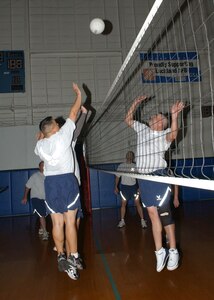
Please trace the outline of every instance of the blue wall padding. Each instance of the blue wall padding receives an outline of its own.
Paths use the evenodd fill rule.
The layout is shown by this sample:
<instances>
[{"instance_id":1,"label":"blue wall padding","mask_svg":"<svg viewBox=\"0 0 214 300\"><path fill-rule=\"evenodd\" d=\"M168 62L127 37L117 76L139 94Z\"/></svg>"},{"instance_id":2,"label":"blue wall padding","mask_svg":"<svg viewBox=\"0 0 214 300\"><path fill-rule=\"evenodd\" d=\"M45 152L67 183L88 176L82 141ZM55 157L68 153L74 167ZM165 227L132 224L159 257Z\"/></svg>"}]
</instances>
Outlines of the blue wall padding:
<instances>
[{"instance_id":1,"label":"blue wall padding","mask_svg":"<svg viewBox=\"0 0 214 300\"><path fill-rule=\"evenodd\" d=\"M120 196L113 193L114 189L115 181L115 175L111 174L101 171L103 168L107 170L116 170L118 164L112 165L109 164L104 166L95 166L98 170L90 169L91 193L92 208L102 208L111 206L112 207L117 207L121 205L121 201ZM192 177L192 175L198 178L205 179L205 175L214 180L214 158L209 158L203 159L200 158L192 160L193 159L181 160L176 161L176 175L184 175ZM179 191L179 196L181 201L196 201L214 199L214 191L207 190L180 186ZM129 201L128 205L134 205L134 202ZM201 167L203 164L203 173ZM192 164L194 166L192 169ZM173 167L173 161L172 164Z\"/></svg>"},{"instance_id":2,"label":"blue wall padding","mask_svg":"<svg viewBox=\"0 0 214 300\"><path fill-rule=\"evenodd\" d=\"M1 193L0 194L0 216L9 215L13 214L12 213L12 209L11 192L11 184L10 175L11 175L10 171L3 171L5 172L0 172L0 185L1 187L5 187L8 186L8 189Z\"/></svg>"},{"instance_id":3,"label":"blue wall padding","mask_svg":"<svg viewBox=\"0 0 214 300\"><path fill-rule=\"evenodd\" d=\"M33 169L31 170L22 170L4 171L0 172L0 187L8 186L8 189L0 194L0 216L6 216L27 215L32 214L32 206L29 200L25 206L21 203L24 193L25 185L29 177L37 170Z\"/></svg>"},{"instance_id":4,"label":"blue wall padding","mask_svg":"<svg viewBox=\"0 0 214 300\"><path fill-rule=\"evenodd\" d=\"M206 176L213 180L214 180L214 158L209 158L201 159L203 158L199 158L195 159L188 159L184 160L172 161L172 170L174 166L176 175L181 175L181 176L185 175L192 178L195 177L201 179L206 179Z\"/></svg>"},{"instance_id":5,"label":"blue wall padding","mask_svg":"<svg viewBox=\"0 0 214 300\"><path fill-rule=\"evenodd\" d=\"M114 192L115 180L115 176L111 174L103 172L98 172L99 184L99 190L100 204L100 208L111 207L116 207L117 205L117 197Z\"/></svg>"},{"instance_id":6,"label":"blue wall padding","mask_svg":"<svg viewBox=\"0 0 214 300\"><path fill-rule=\"evenodd\" d=\"M100 208L113 207L117 207L118 205L118 199L117 195L114 194L115 178L114 174L109 174L105 172L99 171L94 169L90 169L90 182L91 196L92 208Z\"/></svg>"},{"instance_id":7,"label":"blue wall padding","mask_svg":"<svg viewBox=\"0 0 214 300\"><path fill-rule=\"evenodd\" d=\"M94 169L90 169L90 182L91 198L91 202L92 208L99 208L100 206L100 199L99 186L99 182L98 171Z\"/></svg>"},{"instance_id":8,"label":"blue wall padding","mask_svg":"<svg viewBox=\"0 0 214 300\"><path fill-rule=\"evenodd\" d=\"M209 200L214 199L214 191L201 189L195 188L185 187L181 186L183 187L180 187L180 199L183 201L188 202L192 201Z\"/></svg>"},{"instance_id":9,"label":"blue wall padding","mask_svg":"<svg viewBox=\"0 0 214 300\"><path fill-rule=\"evenodd\" d=\"M25 171L13 171L11 175L12 195L13 202L12 203L12 213L13 215L22 214L28 214L30 213L30 209L29 202L25 205L22 204L21 201L23 197L25 184L27 182L28 178L28 172L27 170Z\"/></svg>"},{"instance_id":10,"label":"blue wall padding","mask_svg":"<svg viewBox=\"0 0 214 300\"><path fill-rule=\"evenodd\" d=\"M191 177L195 176L196 178L203 179L207 179L206 176L212 180L214 180L214 158L208 158L202 159L203 158L198 158L193 160L191 159L187 159L184 161L179 159L176 163L176 174L181 176L185 175L189 177ZM181 188L180 186L180 194L181 200L185 201L194 201L205 200L214 199L214 191L207 190L195 188L191 188L182 186ZM173 165L174 161L172 161L172 167Z\"/></svg>"},{"instance_id":11,"label":"blue wall padding","mask_svg":"<svg viewBox=\"0 0 214 300\"><path fill-rule=\"evenodd\" d=\"M32 207L30 201L25 205L21 204L22 197L23 197L25 185L28 179L37 169L29 169L31 170L0 171L0 187L8 186L8 189L0 194L0 216L10 216L32 214ZM114 191L115 183L115 175L104 172L100 170L90 168L90 178L91 200L92 209L99 208L115 207L120 207L121 203L120 195L115 195ZM204 161L201 159L194 159L194 167L191 173L190 168L192 164L192 160L186 160L184 169L182 172L183 161L178 161L177 163L180 168L180 172L187 174L193 174L200 178L204 178L200 167L196 167L204 163L203 173L213 180L214 180L214 170L212 166L214 165L214 158L209 158ZM214 191L184 187L180 187L180 200L185 201L196 201L214 199ZM116 170L117 164L111 165L108 168ZM134 203L130 201L128 205L133 205Z\"/></svg>"}]
</instances>

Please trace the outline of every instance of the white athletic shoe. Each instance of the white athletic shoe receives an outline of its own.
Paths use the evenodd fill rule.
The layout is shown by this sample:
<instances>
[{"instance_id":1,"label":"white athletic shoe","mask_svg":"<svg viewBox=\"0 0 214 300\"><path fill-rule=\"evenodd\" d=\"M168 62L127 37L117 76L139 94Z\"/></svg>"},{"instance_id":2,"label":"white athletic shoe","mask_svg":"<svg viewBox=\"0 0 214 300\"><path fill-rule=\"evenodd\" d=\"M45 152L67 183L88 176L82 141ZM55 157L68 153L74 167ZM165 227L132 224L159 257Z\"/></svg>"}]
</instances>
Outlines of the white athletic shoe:
<instances>
[{"instance_id":1,"label":"white athletic shoe","mask_svg":"<svg viewBox=\"0 0 214 300\"><path fill-rule=\"evenodd\" d=\"M38 233L41 237L45 232L49 237L49 232L46 231L42 228L40 228L38 232Z\"/></svg>"},{"instance_id":2,"label":"white athletic shoe","mask_svg":"<svg viewBox=\"0 0 214 300\"><path fill-rule=\"evenodd\" d=\"M157 272L161 272L164 268L165 267L168 256L167 252L165 251L167 250L162 247L160 250L156 251L155 252L157 263L156 268Z\"/></svg>"},{"instance_id":3,"label":"white athletic shoe","mask_svg":"<svg viewBox=\"0 0 214 300\"><path fill-rule=\"evenodd\" d=\"M46 232L44 231L42 236L42 240L48 240L49 236L48 232Z\"/></svg>"},{"instance_id":4,"label":"white athletic shoe","mask_svg":"<svg viewBox=\"0 0 214 300\"><path fill-rule=\"evenodd\" d=\"M38 232L39 235L43 235L43 231L44 233L43 228L40 228Z\"/></svg>"},{"instance_id":5,"label":"white athletic shoe","mask_svg":"<svg viewBox=\"0 0 214 300\"><path fill-rule=\"evenodd\" d=\"M122 219L117 226L119 228L121 228L125 226L126 225L124 220Z\"/></svg>"},{"instance_id":6,"label":"white athletic shoe","mask_svg":"<svg viewBox=\"0 0 214 300\"><path fill-rule=\"evenodd\" d=\"M167 269L171 271L174 270L178 267L179 258L179 254L177 249L175 249L171 248L170 250L169 248L169 259L167 265Z\"/></svg>"}]
</instances>

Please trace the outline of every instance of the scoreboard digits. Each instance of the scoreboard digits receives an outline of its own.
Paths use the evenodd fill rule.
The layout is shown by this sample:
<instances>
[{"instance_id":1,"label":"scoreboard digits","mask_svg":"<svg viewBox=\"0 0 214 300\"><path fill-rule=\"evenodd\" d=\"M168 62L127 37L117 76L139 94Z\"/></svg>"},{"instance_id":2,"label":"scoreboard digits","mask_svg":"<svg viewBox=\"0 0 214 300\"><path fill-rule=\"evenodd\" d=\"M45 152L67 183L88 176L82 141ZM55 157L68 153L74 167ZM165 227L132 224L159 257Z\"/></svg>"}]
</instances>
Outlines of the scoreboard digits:
<instances>
[{"instance_id":1,"label":"scoreboard digits","mask_svg":"<svg viewBox=\"0 0 214 300\"><path fill-rule=\"evenodd\" d=\"M9 59L8 62L8 69L11 70L22 69L23 67L23 61L20 59Z\"/></svg>"}]
</instances>

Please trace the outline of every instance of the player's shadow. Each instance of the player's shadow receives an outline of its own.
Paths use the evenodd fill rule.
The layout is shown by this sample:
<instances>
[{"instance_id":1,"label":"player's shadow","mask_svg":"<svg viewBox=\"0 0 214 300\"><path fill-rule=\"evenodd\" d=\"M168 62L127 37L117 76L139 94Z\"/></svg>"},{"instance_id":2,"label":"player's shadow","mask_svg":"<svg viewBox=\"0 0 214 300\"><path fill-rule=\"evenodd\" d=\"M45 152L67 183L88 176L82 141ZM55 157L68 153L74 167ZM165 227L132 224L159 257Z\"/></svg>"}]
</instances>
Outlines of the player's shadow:
<instances>
[{"instance_id":1,"label":"player's shadow","mask_svg":"<svg viewBox=\"0 0 214 300\"><path fill-rule=\"evenodd\" d=\"M83 106L88 110L85 122L79 135L77 141L75 148L76 153L78 162L80 167L81 183L80 191L81 197L81 204L83 211L84 216L89 214L89 213L86 206L86 202L88 197L89 197L89 193L87 189L87 179L88 181L87 174L87 162L84 160L86 159L84 151L84 147L85 137L86 139L91 124L96 114L96 111L92 105L92 97L91 92L88 87L84 82L82 86L86 96L86 98L83 104Z\"/></svg>"},{"instance_id":2,"label":"player's shadow","mask_svg":"<svg viewBox=\"0 0 214 300\"><path fill-rule=\"evenodd\" d=\"M80 139L82 139L86 137L88 130L96 114L96 110L95 109L92 105L92 97L91 92L88 87L84 82L82 86L86 96L86 97L85 101L83 105L88 111L87 117L81 133Z\"/></svg>"}]
</instances>

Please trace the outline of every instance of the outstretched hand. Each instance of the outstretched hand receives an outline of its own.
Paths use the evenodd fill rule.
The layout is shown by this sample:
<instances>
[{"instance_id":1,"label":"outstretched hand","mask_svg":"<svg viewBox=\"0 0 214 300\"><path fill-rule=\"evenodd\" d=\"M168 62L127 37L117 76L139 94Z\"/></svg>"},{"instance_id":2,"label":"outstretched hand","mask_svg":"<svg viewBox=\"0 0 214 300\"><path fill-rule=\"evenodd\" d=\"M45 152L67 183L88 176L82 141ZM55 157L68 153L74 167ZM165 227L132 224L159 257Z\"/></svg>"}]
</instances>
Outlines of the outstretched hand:
<instances>
[{"instance_id":1,"label":"outstretched hand","mask_svg":"<svg viewBox=\"0 0 214 300\"><path fill-rule=\"evenodd\" d=\"M87 114L88 110L82 105L81 107L81 111L83 114Z\"/></svg>"},{"instance_id":2,"label":"outstretched hand","mask_svg":"<svg viewBox=\"0 0 214 300\"><path fill-rule=\"evenodd\" d=\"M41 131L36 134L36 139L37 141L43 139L44 137L44 135Z\"/></svg>"},{"instance_id":3,"label":"outstretched hand","mask_svg":"<svg viewBox=\"0 0 214 300\"><path fill-rule=\"evenodd\" d=\"M75 83L73 83L73 89L77 96L81 95L81 92L77 84Z\"/></svg>"},{"instance_id":4,"label":"outstretched hand","mask_svg":"<svg viewBox=\"0 0 214 300\"><path fill-rule=\"evenodd\" d=\"M22 204L26 204L27 202L27 198L23 198L21 201Z\"/></svg>"},{"instance_id":5,"label":"outstretched hand","mask_svg":"<svg viewBox=\"0 0 214 300\"><path fill-rule=\"evenodd\" d=\"M176 101L176 103L172 105L171 110L172 119L173 118L177 118L179 113L182 111L185 105L184 104L182 101Z\"/></svg>"},{"instance_id":6,"label":"outstretched hand","mask_svg":"<svg viewBox=\"0 0 214 300\"><path fill-rule=\"evenodd\" d=\"M137 104L139 104L149 98L147 97L149 96L143 95L141 96L140 96L137 98L136 98L134 102Z\"/></svg>"}]
</instances>

